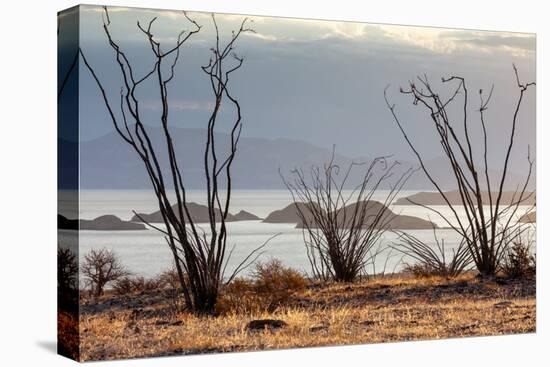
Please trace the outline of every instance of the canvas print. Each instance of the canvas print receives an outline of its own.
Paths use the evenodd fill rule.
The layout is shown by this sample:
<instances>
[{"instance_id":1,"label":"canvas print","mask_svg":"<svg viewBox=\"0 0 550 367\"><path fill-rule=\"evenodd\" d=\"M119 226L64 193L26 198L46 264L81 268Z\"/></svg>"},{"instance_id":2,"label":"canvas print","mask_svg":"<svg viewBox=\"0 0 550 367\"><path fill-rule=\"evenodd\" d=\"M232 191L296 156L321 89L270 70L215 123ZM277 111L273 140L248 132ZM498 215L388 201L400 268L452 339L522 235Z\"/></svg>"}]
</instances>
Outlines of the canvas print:
<instances>
[{"instance_id":1,"label":"canvas print","mask_svg":"<svg viewBox=\"0 0 550 367\"><path fill-rule=\"evenodd\" d=\"M84 361L375 343L536 332L536 158L535 154L536 38L534 34L227 14L81 5L58 13L58 350L61 355Z\"/></svg>"}]
</instances>

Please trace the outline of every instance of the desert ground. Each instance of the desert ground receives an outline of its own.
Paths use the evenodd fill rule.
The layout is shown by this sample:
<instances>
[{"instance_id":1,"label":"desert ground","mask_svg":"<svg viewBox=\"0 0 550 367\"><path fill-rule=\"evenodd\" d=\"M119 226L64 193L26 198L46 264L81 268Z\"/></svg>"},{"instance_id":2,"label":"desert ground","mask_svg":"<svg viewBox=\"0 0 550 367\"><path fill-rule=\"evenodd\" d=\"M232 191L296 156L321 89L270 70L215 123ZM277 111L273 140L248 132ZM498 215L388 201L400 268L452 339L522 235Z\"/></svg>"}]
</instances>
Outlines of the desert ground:
<instances>
[{"instance_id":1,"label":"desert ground","mask_svg":"<svg viewBox=\"0 0 550 367\"><path fill-rule=\"evenodd\" d=\"M171 289L143 290L122 295L110 290L99 298L84 300L80 310L80 360L94 360L209 353L251 351L273 349L387 342L509 334L531 333L536 331L536 288L534 279L509 280L502 278L483 279L470 272L453 279L438 277L417 278L405 273L368 279L353 283L320 284L296 281L284 290L273 291L265 288L265 293L250 281L242 279L223 289L216 316L197 316L180 309ZM61 316L60 323L68 323L71 319Z\"/></svg>"}]
</instances>

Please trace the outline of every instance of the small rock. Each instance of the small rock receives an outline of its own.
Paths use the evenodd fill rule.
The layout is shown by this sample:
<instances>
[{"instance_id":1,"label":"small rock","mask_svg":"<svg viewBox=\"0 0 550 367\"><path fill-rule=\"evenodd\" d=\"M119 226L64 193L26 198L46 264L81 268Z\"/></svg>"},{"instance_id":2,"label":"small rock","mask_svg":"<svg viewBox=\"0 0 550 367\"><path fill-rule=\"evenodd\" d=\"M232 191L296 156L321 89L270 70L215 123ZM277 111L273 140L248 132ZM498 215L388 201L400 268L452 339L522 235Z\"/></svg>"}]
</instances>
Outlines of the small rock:
<instances>
[{"instance_id":1,"label":"small rock","mask_svg":"<svg viewBox=\"0 0 550 367\"><path fill-rule=\"evenodd\" d=\"M273 330L282 328L287 326L288 325L285 321L281 320L269 319L261 319L259 320L254 320L250 321L247 325L247 329L250 330L263 330L268 329Z\"/></svg>"},{"instance_id":2,"label":"small rock","mask_svg":"<svg viewBox=\"0 0 550 367\"><path fill-rule=\"evenodd\" d=\"M514 304L510 301L504 301L494 304L495 309L496 308L506 308L511 306Z\"/></svg>"},{"instance_id":3,"label":"small rock","mask_svg":"<svg viewBox=\"0 0 550 367\"><path fill-rule=\"evenodd\" d=\"M475 323L466 325L458 327L458 330L463 332L470 331L475 328L478 327L478 322Z\"/></svg>"},{"instance_id":4,"label":"small rock","mask_svg":"<svg viewBox=\"0 0 550 367\"><path fill-rule=\"evenodd\" d=\"M328 326L326 325L316 325L311 327L310 327L309 331L313 333L315 333L321 331L328 330Z\"/></svg>"},{"instance_id":5,"label":"small rock","mask_svg":"<svg viewBox=\"0 0 550 367\"><path fill-rule=\"evenodd\" d=\"M359 323L361 324L361 325L365 327L367 327L371 326L375 324L375 322L370 320L366 320Z\"/></svg>"}]
</instances>

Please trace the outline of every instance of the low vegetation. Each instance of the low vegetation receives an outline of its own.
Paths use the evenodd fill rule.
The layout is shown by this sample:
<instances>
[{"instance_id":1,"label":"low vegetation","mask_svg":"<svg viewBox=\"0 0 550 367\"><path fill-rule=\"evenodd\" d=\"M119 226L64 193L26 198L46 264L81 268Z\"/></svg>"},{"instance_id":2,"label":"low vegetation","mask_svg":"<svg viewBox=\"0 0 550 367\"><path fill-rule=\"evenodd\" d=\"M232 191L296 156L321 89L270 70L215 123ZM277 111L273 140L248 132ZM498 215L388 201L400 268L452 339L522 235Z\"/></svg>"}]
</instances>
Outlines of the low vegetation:
<instances>
[{"instance_id":1,"label":"low vegetation","mask_svg":"<svg viewBox=\"0 0 550 367\"><path fill-rule=\"evenodd\" d=\"M413 260L413 263L405 263L404 272L409 273L417 277L422 277L439 276L452 278L459 276L471 267L473 260L464 240L456 248L452 250L451 254L447 254L444 240L439 240L434 229L434 234L435 246L431 246L427 243L410 234L403 232L399 232L399 237L392 247L406 257Z\"/></svg>"},{"instance_id":2,"label":"low vegetation","mask_svg":"<svg viewBox=\"0 0 550 367\"><path fill-rule=\"evenodd\" d=\"M133 276L121 266L115 253L107 250L93 250L85 256L81 269L90 291L81 300L79 314L59 310L60 347L67 349L67 353L82 361L171 355L240 351L430 339L534 332L536 328L536 257L529 239L518 236L501 260L498 273L494 277L479 276L466 245L461 245L453 251L446 251L444 242L438 240L434 230L437 246L433 247L410 235L401 234L392 247L410 260L401 272L357 278L351 283L315 277L310 278L275 259L255 264L248 277L231 278L229 283L221 284L214 310L210 315L198 314L188 307L182 294L177 269L170 270L151 278ZM75 256L60 250L60 288L74 284ZM77 343L77 334L80 338L80 349Z\"/></svg>"},{"instance_id":3,"label":"low vegetation","mask_svg":"<svg viewBox=\"0 0 550 367\"><path fill-rule=\"evenodd\" d=\"M409 199L409 203L417 205L435 214L463 238L466 244L476 267L481 276L493 277L498 273L501 262L509 247L521 237L521 223L510 220L526 202L534 201L534 193L527 190L532 180L534 163L528 146L525 164L525 175L519 183L510 200L506 200L505 186L511 182L509 167L512 153L517 143L516 135L520 123L518 117L528 90L534 89L535 83L522 81L517 68L513 65L517 96L513 107L507 111L511 121L509 133L497 141L492 142L486 119L493 91L493 87L489 92L479 89L477 101L475 107L476 114L472 116L472 102L477 100L467 97L472 92L467 85L465 78L458 76L443 77L440 84L431 82L426 74L410 81L408 86L400 89L400 93L410 98L412 104L421 108L426 120L438 137L432 141L441 147L445 154L446 170L453 175L460 199L459 206L466 215L461 217L453 204L448 192L443 192L443 183L437 176L434 168L428 165L429 159L421 147L428 142L413 139L405 120L410 120L410 116L399 114L396 104L389 100L386 87L384 94L387 107L403 137L420 166L421 170L441 197L452 214L448 215L436 208L421 204ZM488 173L498 167L490 164L490 156L495 154L503 155L504 159L499 169L501 173L495 178ZM473 148L476 144L473 126L482 128L483 139L478 150ZM497 147L503 148L499 153Z\"/></svg>"},{"instance_id":4,"label":"low vegetation","mask_svg":"<svg viewBox=\"0 0 550 367\"><path fill-rule=\"evenodd\" d=\"M520 241L516 241L508 250L503 260L502 271L506 277L514 279L530 278L534 278L536 274L536 255L532 252L531 244Z\"/></svg>"},{"instance_id":5,"label":"low vegetation","mask_svg":"<svg viewBox=\"0 0 550 367\"><path fill-rule=\"evenodd\" d=\"M93 249L85 255L84 260L81 266L81 272L87 285L89 286L91 294L96 298L102 295L106 286L112 283L116 282L125 277L129 274L113 251L104 248L99 250Z\"/></svg>"},{"instance_id":6,"label":"low vegetation","mask_svg":"<svg viewBox=\"0 0 550 367\"><path fill-rule=\"evenodd\" d=\"M478 98L471 98L463 76L442 77L440 85L432 83L425 74L399 91L417 105L438 138L432 141L443 149L446 169L455 179L458 195L443 191L445 184L429 163L431 156L421 149L429 140L414 140L405 119L384 92L387 107L411 153L451 214L408 198L409 202L435 214L461 237L461 243L450 255L436 237L436 248L402 232L392 248L406 256L408 262L403 273L377 277L365 270L377 255L384 234L393 229L394 214L388 208L414 172L412 168L398 171L398 162L391 163L388 157L378 157L369 164L352 162L346 167L336 164L334 151L330 161L305 171L297 167L283 180L298 212L312 279L275 260L256 264L249 278L237 277L254 264L267 242L250 252L231 275L224 272L234 249L227 249L232 198L233 166L244 121L238 96L233 94L232 74L242 67L244 59L234 52L243 34L254 33L246 17L223 43L215 16L211 15L216 41L210 49L210 61L201 67L212 91L202 168L206 198L204 221L190 214L194 205L185 195L191 184L176 151L168 114L176 67L183 51L202 27L183 12L190 30L178 34L176 45L166 50L152 31L154 17L145 29L138 21L137 30L145 35L154 61L152 69L137 79L133 76L139 65L128 58L118 41L106 6L102 15L105 38L114 52L124 84L121 89L108 90L102 81L106 76L89 63L83 48L77 56L95 83L117 134L142 162L158 203L157 221L134 212L141 224L125 222L110 215L92 220L94 229L118 228L135 229L151 228L164 236L175 268L151 279L129 274L113 251L93 248L81 261L67 249L58 251L59 351L83 361L137 357L397 341L534 332L536 325L535 253L523 239L525 224L535 222L535 217L512 222L521 207L536 200L529 190L535 164L527 148L524 178L509 200L504 189L512 183L511 154L516 151L522 103L535 82L523 82L515 65L516 100L509 109L509 133L488 137L487 113L493 92L479 89ZM162 133L161 145L151 143L150 119L139 106L145 97L141 89L152 82L159 87L162 110L155 120ZM224 125L230 129L225 141L215 137L221 124L221 107L232 107L223 114ZM71 228L88 223L59 217L60 228ZM501 147L502 164L495 167L490 146ZM90 292L79 292L79 279ZM480 145L472 128L482 137ZM203 230L199 223L207 223L208 231ZM491 178L490 170L500 172ZM109 96L120 92L120 99Z\"/></svg>"},{"instance_id":7,"label":"low vegetation","mask_svg":"<svg viewBox=\"0 0 550 367\"><path fill-rule=\"evenodd\" d=\"M148 291L141 294L135 293L121 297L108 291L98 300L82 306L81 323L82 360L111 359L182 354L261 350L283 348L447 338L453 337L535 332L536 322L535 281L527 279L509 280L488 280L476 277L471 271L452 279L437 277L419 279L402 274L352 283L307 284L288 291L288 296L272 307L252 309L243 312L238 308L231 308L215 317L198 315L185 311L175 312L165 296L167 290ZM245 283L241 278L222 290L222 301L229 297L241 300L241 286L247 292L251 289L274 289L256 278ZM253 330L247 326L254 320L280 320L285 322L277 327L266 326L263 330ZM277 277L275 290L285 289L285 276ZM267 297L268 291L257 294Z\"/></svg>"},{"instance_id":8,"label":"low vegetation","mask_svg":"<svg viewBox=\"0 0 550 367\"><path fill-rule=\"evenodd\" d=\"M285 266L278 260L274 259L266 263L257 263L251 279L237 278L223 289L216 308L217 313L225 315L230 314L248 314L272 311L286 302L293 293L304 290L309 283L304 276L295 270Z\"/></svg>"},{"instance_id":9,"label":"low vegetation","mask_svg":"<svg viewBox=\"0 0 550 367\"><path fill-rule=\"evenodd\" d=\"M346 167L342 167L335 162L335 152L333 151L331 159L322 166L312 166L308 175L301 169L293 169L289 178L282 177L295 205L302 229L308 259L313 276L322 281L353 282L364 274L366 265L370 262L372 253L381 238L391 227L391 223L395 216L388 208L413 172L408 170L401 174L395 182L389 182L399 162L389 163L386 157L376 158L368 165L352 162ZM389 185L389 189L381 202L373 200L375 193L380 192L378 188ZM360 179L356 182L348 182L351 175L357 169ZM349 193L344 189L351 185L354 189Z\"/></svg>"}]
</instances>

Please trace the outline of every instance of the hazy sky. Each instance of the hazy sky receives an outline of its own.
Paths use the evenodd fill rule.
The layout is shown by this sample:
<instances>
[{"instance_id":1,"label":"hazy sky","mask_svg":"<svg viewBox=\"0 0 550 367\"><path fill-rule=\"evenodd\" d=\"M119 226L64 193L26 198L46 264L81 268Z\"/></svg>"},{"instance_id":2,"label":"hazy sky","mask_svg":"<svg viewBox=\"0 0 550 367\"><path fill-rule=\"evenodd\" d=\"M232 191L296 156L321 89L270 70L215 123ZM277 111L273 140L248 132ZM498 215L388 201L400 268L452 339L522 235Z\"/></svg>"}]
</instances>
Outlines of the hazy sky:
<instances>
[{"instance_id":1,"label":"hazy sky","mask_svg":"<svg viewBox=\"0 0 550 367\"><path fill-rule=\"evenodd\" d=\"M528 34L479 31L264 17L250 17L256 33L245 33L238 42L237 53L245 58L243 67L234 74L231 87L243 107L244 136L299 139L324 147L336 145L339 152L354 157L393 154L399 157L409 157L410 153L384 103L382 90L390 84L388 93L413 138L420 143L430 157L440 156L436 140L433 144L425 144L433 134L427 114L418 106L412 106L410 97L399 94L399 86L406 86L415 76L426 74L436 88L442 88L442 95L451 90L439 82L442 76L459 75L465 77L471 90L471 103L469 110L474 133L478 127L478 89L489 90L494 83L495 88L487 119L495 148L502 147L502 140L509 130L514 105L518 95L511 63L517 64L524 81L535 80L535 35ZM188 13L204 28L184 45L174 81L170 89L171 125L176 127L204 127L213 101L207 76L199 68L209 60L209 49L214 43L213 23L208 13ZM145 24L154 17L158 17L151 30L165 49L172 47L179 31L193 28L180 11L121 8L110 8L111 29L113 37L127 53L139 75L153 65L150 48L144 35L137 29L136 20ZM102 28L102 7L81 6L80 43L83 50L105 84L113 100L118 100L121 84L120 74ZM112 131L112 126L97 90L86 70L80 69L81 91L81 139L89 140ZM528 143L534 151L535 109L534 88L526 98L520 117L518 145L523 158ZM140 95L148 120L153 126L158 122L159 108L158 92L151 83ZM222 37L228 38L232 29L238 29L243 15L216 15Z\"/></svg>"}]
</instances>

